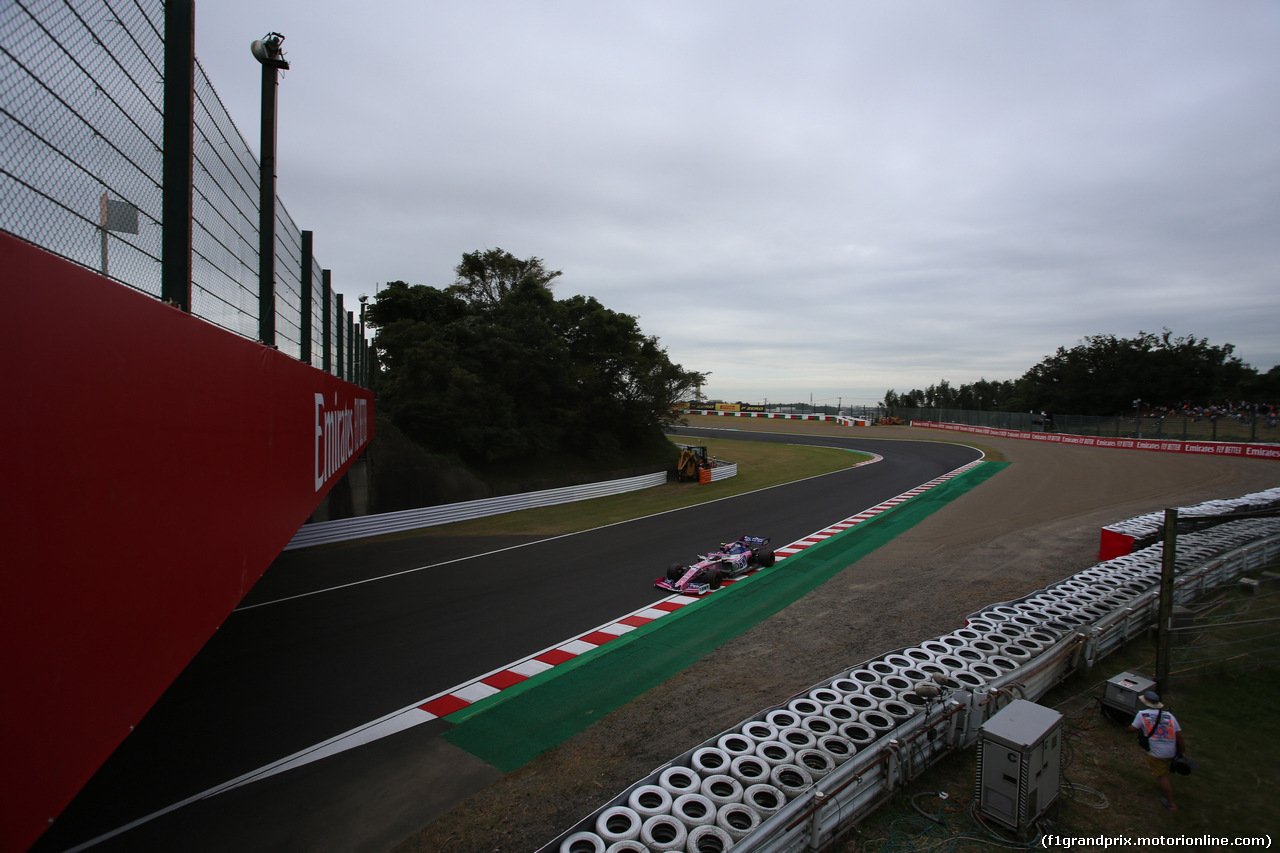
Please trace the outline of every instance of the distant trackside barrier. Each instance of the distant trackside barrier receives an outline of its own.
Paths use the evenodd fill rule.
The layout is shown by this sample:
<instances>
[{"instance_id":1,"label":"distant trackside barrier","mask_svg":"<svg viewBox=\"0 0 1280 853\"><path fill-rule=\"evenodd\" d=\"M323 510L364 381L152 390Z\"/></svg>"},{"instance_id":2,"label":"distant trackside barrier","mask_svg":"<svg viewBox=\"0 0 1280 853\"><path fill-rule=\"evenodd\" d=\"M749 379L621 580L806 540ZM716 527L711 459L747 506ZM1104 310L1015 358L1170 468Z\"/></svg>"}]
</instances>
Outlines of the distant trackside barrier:
<instances>
[{"instance_id":1,"label":"distant trackside barrier","mask_svg":"<svg viewBox=\"0 0 1280 853\"><path fill-rule=\"evenodd\" d=\"M620 494L661 485L667 481L667 471L629 478L477 500L304 525L284 549L289 550L451 523L526 509L548 506ZM734 464L717 467L718 479L735 475L738 467Z\"/></svg>"},{"instance_id":2,"label":"distant trackside barrier","mask_svg":"<svg viewBox=\"0 0 1280 853\"><path fill-rule=\"evenodd\" d=\"M1043 432L1026 432L949 423L939 423L924 421L911 421L912 426L964 432L968 433L1068 445L1163 452L1280 460L1280 445L1272 444L1205 441L1185 441L1156 439L1096 437Z\"/></svg>"}]
</instances>

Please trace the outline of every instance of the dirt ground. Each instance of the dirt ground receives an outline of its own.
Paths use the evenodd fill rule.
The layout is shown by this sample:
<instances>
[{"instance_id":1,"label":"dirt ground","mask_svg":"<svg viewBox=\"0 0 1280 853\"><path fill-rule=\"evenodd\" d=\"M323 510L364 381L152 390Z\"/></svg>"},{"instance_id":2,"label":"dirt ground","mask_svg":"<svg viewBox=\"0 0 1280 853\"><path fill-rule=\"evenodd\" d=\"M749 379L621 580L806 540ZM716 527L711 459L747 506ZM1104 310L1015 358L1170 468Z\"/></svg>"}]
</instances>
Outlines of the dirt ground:
<instances>
[{"instance_id":1,"label":"dirt ground","mask_svg":"<svg viewBox=\"0 0 1280 853\"><path fill-rule=\"evenodd\" d=\"M973 443L998 452L1010 466L806 596L660 686L630 702L565 743L479 792L397 846L394 853L523 853L535 850L663 763L750 716L870 658L961 628L967 615L991 603L1016 598L1095 564L1101 526L1170 506L1188 506L1208 499L1234 497L1280 485L1279 462L1063 446L975 435ZM940 439L939 431L901 427L859 428L857 436ZM763 420L757 428L785 431L849 429ZM966 441L952 432L946 439ZM747 428L745 418L732 426Z\"/></svg>"}]
</instances>

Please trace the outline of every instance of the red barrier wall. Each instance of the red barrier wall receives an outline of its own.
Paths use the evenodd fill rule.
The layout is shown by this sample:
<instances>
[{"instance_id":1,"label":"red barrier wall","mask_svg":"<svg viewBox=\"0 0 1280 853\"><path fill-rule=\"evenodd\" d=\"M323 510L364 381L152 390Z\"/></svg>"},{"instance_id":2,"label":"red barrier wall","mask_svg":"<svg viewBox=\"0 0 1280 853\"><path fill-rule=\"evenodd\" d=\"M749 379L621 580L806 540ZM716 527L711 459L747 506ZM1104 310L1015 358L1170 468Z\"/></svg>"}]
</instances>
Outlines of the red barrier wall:
<instances>
[{"instance_id":1,"label":"red barrier wall","mask_svg":"<svg viewBox=\"0 0 1280 853\"><path fill-rule=\"evenodd\" d=\"M1103 562L1132 553L1135 537L1102 527L1100 535L1100 543L1098 559Z\"/></svg>"},{"instance_id":2,"label":"red barrier wall","mask_svg":"<svg viewBox=\"0 0 1280 853\"><path fill-rule=\"evenodd\" d=\"M236 606L372 436L373 404L371 393L0 233L0 294L9 320L4 331L2 444L7 474L0 509L6 533L0 600L1 766L8 784L0 803L0 850L24 850L36 840Z\"/></svg>"}]
</instances>

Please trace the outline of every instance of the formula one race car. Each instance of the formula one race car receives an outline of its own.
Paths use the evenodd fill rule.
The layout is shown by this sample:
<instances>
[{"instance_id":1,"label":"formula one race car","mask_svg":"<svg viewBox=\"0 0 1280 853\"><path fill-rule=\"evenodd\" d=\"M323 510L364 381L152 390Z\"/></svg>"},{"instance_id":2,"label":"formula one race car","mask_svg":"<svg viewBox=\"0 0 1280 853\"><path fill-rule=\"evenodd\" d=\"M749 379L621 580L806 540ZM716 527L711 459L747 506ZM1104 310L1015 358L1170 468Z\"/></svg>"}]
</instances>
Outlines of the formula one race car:
<instances>
[{"instance_id":1,"label":"formula one race car","mask_svg":"<svg viewBox=\"0 0 1280 853\"><path fill-rule=\"evenodd\" d=\"M700 596L720 588L724 580L740 577L761 568L772 566L775 562L774 552L767 547L770 542L768 537L743 536L739 540L722 544L719 550L700 556L697 562L691 565L674 564L668 568L665 577L654 580L655 587L688 595Z\"/></svg>"}]
</instances>

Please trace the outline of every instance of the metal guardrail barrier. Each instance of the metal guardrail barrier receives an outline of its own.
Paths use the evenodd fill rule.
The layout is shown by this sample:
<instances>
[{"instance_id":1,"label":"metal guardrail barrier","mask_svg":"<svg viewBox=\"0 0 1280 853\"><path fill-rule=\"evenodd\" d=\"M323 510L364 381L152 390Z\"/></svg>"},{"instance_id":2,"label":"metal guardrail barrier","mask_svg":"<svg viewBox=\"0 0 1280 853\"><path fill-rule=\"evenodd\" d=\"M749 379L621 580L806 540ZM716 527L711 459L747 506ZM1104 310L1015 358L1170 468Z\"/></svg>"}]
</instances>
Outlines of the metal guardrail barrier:
<instances>
[{"instance_id":1,"label":"metal guardrail barrier","mask_svg":"<svg viewBox=\"0 0 1280 853\"><path fill-rule=\"evenodd\" d=\"M664 484L668 480L666 471L629 478L498 497L304 525L284 549L289 550L421 528L484 517L538 507L542 507L619 494Z\"/></svg>"},{"instance_id":2,"label":"metal guardrail barrier","mask_svg":"<svg viewBox=\"0 0 1280 853\"><path fill-rule=\"evenodd\" d=\"M722 463L710 469L710 480L713 482L730 478L737 475L738 472L736 463Z\"/></svg>"},{"instance_id":3,"label":"metal guardrail barrier","mask_svg":"<svg viewBox=\"0 0 1280 853\"><path fill-rule=\"evenodd\" d=\"M948 753L974 745L985 722L1014 699L1036 700L1078 669L1090 667L1152 625L1157 617L1163 545L1159 544L1100 564L1015 601L996 604L970 615L963 629L862 663L704 742L659 768L542 847L539 853L592 853L663 850L732 850L736 853L785 853L822 850L901 787ZM1280 557L1280 519L1243 520L1179 537L1175 603L1184 604ZM915 684L931 680L942 685L937 699L924 699L914 691ZM717 787L736 793L737 800L711 799Z\"/></svg>"}]
</instances>

